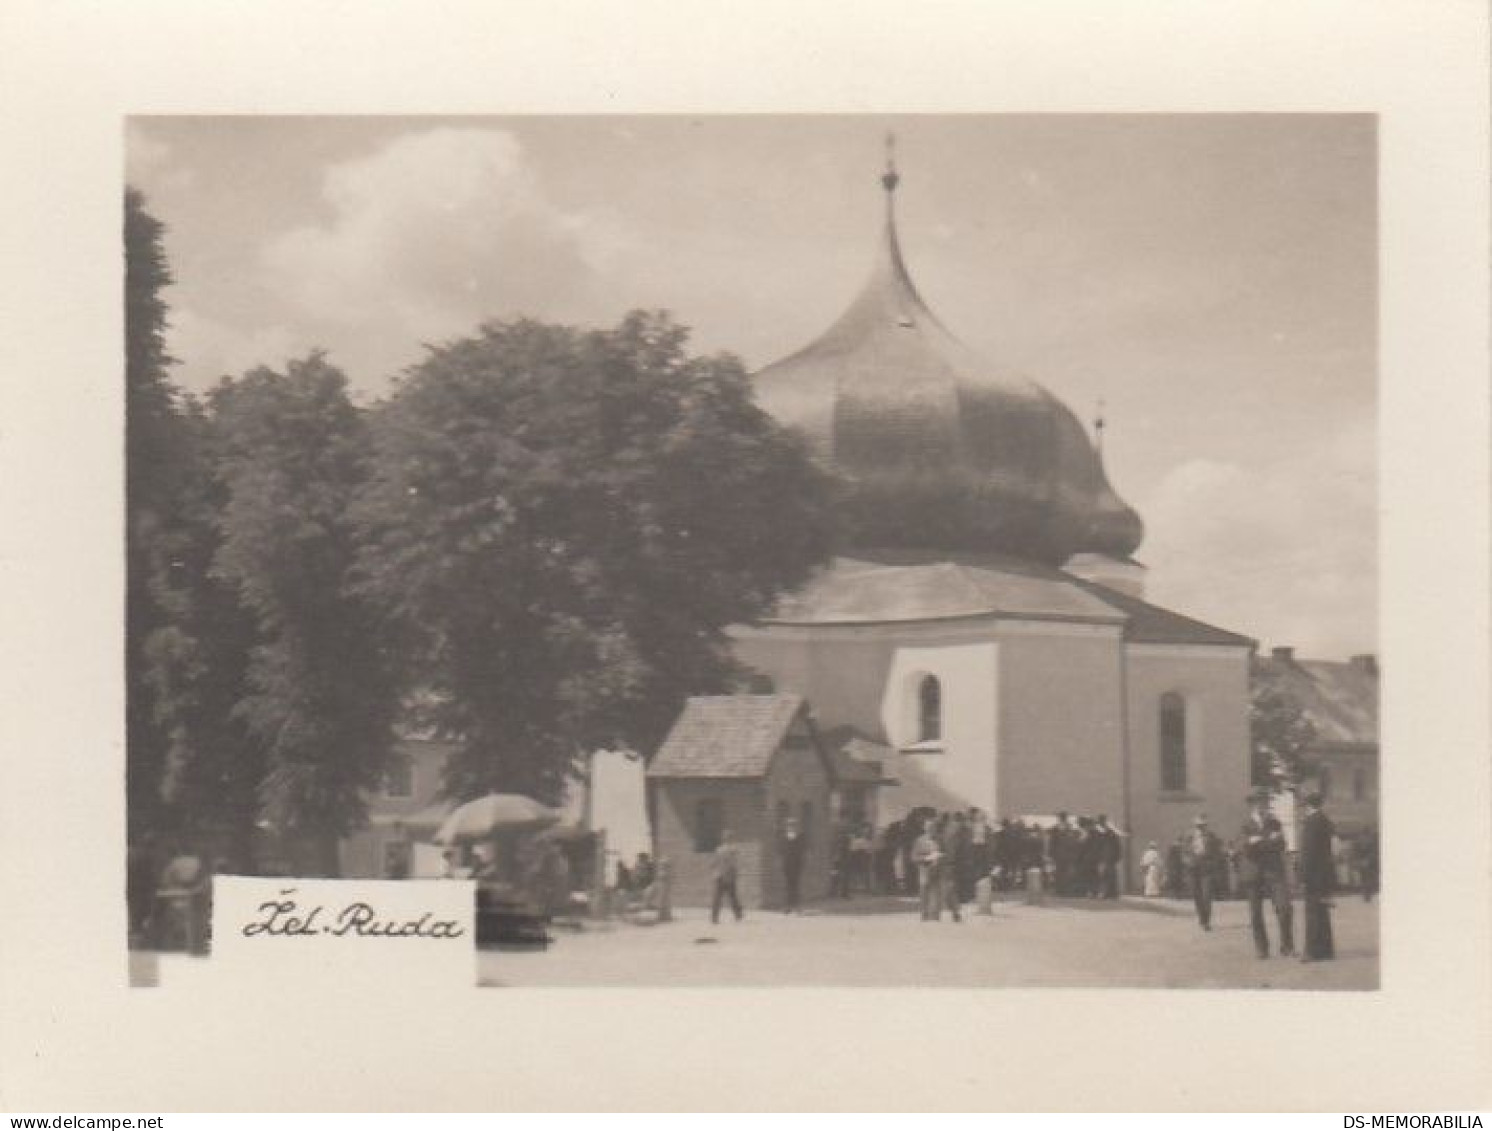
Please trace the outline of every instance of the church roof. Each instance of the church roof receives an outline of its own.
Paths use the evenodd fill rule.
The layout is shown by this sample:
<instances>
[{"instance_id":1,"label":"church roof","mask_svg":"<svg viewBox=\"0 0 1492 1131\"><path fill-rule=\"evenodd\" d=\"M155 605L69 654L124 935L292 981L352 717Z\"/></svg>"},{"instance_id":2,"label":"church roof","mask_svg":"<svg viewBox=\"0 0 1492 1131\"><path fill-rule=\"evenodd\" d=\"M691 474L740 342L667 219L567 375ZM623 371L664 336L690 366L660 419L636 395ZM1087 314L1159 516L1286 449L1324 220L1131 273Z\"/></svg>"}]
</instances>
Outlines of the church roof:
<instances>
[{"instance_id":1,"label":"church roof","mask_svg":"<svg viewBox=\"0 0 1492 1131\"><path fill-rule=\"evenodd\" d=\"M803 697L795 694L691 696L647 771L650 778L757 778L764 777L791 724L804 708Z\"/></svg>"},{"instance_id":2,"label":"church roof","mask_svg":"<svg viewBox=\"0 0 1492 1131\"><path fill-rule=\"evenodd\" d=\"M765 621L783 623L877 623L997 615L1120 622L1124 618L1108 604L1073 585L1067 575L1032 563L1005 561L993 568L954 560L903 563L837 558L803 587L783 598Z\"/></svg>"},{"instance_id":3,"label":"church roof","mask_svg":"<svg viewBox=\"0 0 1492 1131\"><path fill-rule=\"evenodd\" d=\"M886 770L896 759L896 751L888 745L869 738L852 726L842 725L822 732L820 736L823 745L829 753L837 784L894 785L897 779Z\"/></svg>"},{"instance_id":4,"label":"church roof","mask_svg":"<svg viewBox=\"0 0 1492 1131\"><path fill-rule=\"evenodd\" d=\"M1098 583L1074 577L1071 581L1125 615L1125 640L1136 643L1220 645L1252 647L1257 643L1252 638L1226 630L1148 602Z\"/></svg>"},{"instance_id":5,"label":"church roof","mask_svg":"<svg viewBox=\"0 0 1492 1131\"><path fill-rule=\"evenodd\" d=\"M1125 558L1143 538L1139 516L1112 491L1093 443L1070 409L1038 384L988 363L953 336L928 307L911 279L898 241L893 204L898 175L888 166L886 218L874 268L857 297L827 331L799 351L761 370L754 379L758 400L769 413L805 434L815 452L853 485L845 514L860 544L992 550L1059 564L1073 553L1090 550Z\"/></svg>"},{"instance_id":6,"label":"church roof","mask_svg":"<svg viewBox=\"0 0 1492 1131\"><path fill-rule=\"evenodd\" d=\"M1314 725L1317 745L1374 745L1378 744L1379 678L1376 660L1370 656L1357 657L1348 662L1296 659L1288 654L1260 658L1256 663L1260 673L1277 679Z\"/></svg>"},{"instance_id":7,"label":"church roof","mask_svg":"<svg viewBox=\"0 0 1492 1131\"><path fill-rule=\"evenodd\" d=\"M1122 626L1124 639L1131 642L1253 647L1253 640L1049 566L991 555L930 556L912 551L878 551L875 559L837 558L800 589L784 597L761 624L820 625L875 624L988 616L1035 620L1072 621Z\"/></svg>"}]
</instances>

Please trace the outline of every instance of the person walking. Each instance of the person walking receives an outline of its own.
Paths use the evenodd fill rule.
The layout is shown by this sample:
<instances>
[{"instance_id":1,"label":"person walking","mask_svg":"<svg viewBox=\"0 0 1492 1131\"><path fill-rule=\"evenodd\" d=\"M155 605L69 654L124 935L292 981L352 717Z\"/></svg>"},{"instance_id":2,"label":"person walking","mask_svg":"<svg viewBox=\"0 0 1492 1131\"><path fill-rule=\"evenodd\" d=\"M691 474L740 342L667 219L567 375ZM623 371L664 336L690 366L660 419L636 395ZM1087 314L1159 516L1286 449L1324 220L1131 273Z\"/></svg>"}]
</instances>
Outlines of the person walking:
<instances>
[{"instance_id":1,"label":"person walking","mask_svg":"<svg viewBox=\"0 0 1492 1131\"><path fill-rule=\"evenodd\" d=\"M942 856L942 847L936 834L934 821L929 817L924 823L922 833L912 846L911 860L916 869L922 921L935 921L941 919L942 884L940 875Z\"/></svg>"},{"instance_id":2,"label":"person walking","mask_svg":"<svg viewBox=\"0 0 1492 1131\"><path fill-rule=\"evenodd\" d=\"M1198 923L1204 931L1210 931L1217 863L1222 853L1221 841L1209 830L1206 815L1200 815L1194 819L1193 830L1187 839L1183 851L1183 859Z\"/></svg>"},{"instance_id":3,"label":"person walking","mask_svg":"<svg viewBox=\"0 0 1492 1131\"><path fill-rule=\"evenodd\" d=\"M1151 840L1141 858L1141 866L1144 878L1144 895L1148 898L1158 898L1162 894L1161 881L1163 866L1162 858L1156 842Z\"/></svg>"},{"instance_id":4,"label":"person walking","mask_svg":"<svg viewBox=\"0 0 1492 1131\"><path fill-rule=\"evenodd\" d=\"M711 924L718 924L722 902L728 899L737 921L741 921L744 917L737 890L739 867L738 853L731 839L731 834L728 829L722 831L719 843L712 857L711 866L714 884L711 914Z\"/></svg>"},{"instance_id":5,"label":"person walking","mask_svg":"<svg viewBox=\"0 0 1492 1131\"><path fill-rule=\"evenodd\" d=\"M778 846L779 856L783 869L785 889L784 913L793 913L801 910L801 880L806 854L806 841L795 818L788 818L785 822Z\"/></svg>"},{"instance_id":6,"label":"person walking","mask_svg":"<svg viewBox=\"0 0 1492 1131\"><path fill-rule=\"evenodd\" d=\"M1300 877L1304 896L1305 940L1301 961L1308 962L1335 958L1330 913L1336 878L1332 850L1334 826L1322 808L1322 797L1318 792L1305 797L1306 815L1301 826L1300 859Z\"/></svg>"},{"instance_id":7,"label":"person walking","mask_svg":"<svg viewBox=\"0 0 1492 1131\"><path fill-rule=\"evenodd\" d=\"M1239 863L1239 878L1249 903L1250 921L1257 957L1269 958L1270 944L1262 905L1267 900L1273 905L1278 926L1280 956L1294 955L1292 904L1286 872L1286 842L1281 824L1269 811L1269 794L1267 790L1258 790L1251 797L1253 811L1242 828Z\"/></svg>"}]
</instances>

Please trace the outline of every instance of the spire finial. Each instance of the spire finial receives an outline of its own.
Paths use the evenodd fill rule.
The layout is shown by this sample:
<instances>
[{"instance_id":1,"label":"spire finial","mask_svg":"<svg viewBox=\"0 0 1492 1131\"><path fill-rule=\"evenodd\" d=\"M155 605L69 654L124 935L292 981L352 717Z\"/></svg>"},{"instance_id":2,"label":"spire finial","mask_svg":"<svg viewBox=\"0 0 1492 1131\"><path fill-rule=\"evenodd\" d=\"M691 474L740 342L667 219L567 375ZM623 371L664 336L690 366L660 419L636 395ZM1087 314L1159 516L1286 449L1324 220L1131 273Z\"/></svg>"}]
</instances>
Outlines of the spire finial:
<instances>
[{"instance_id":1,"label":"spire finial","mask_svg":"<svg viewBox=\"0 0 1492 1131\"><path fill-rule=\"evenodd\" d=\"M1106 425L1104 414L1105 403L1103 398L1099 398L1093 425L1095 431L1097 452L1101 457L1103 450L1103 436Z\"/></svg>"},{"instance_id":2,"label":"spire finial","mask_svg":"<svg viewBox=\"0 0 1492 1131\"><path fill-rule=\"evenodd\" d=\"M895 164L895 134L889 131L885 137L886 163L885 170L881 178L881 183L888 194L894 193L900 179Z\"/></svg>"}]
</instances>

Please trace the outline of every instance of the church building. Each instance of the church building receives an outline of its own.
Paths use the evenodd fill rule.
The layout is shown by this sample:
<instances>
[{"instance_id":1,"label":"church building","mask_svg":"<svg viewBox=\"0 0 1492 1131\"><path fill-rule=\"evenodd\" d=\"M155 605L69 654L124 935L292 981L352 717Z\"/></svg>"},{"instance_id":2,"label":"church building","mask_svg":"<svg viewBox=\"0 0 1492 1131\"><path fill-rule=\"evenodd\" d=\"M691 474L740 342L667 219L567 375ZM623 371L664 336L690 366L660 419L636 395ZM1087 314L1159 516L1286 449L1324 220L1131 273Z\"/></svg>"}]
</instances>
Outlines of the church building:
<instances>
[{"instance_id":1,"label":"church building","mask_svg":"<svg viewBox=\"0 0 1492 1131\"><path fill-rule=\"evenodd\" d=\"M815 454L847 483L848 549L760 622L731 630L737 656L783 693L804 697L820 732L840 728L890 752L880 802L883 820L935 796L937 807L979 807L995 818L1103 813L1125 833L1130 887L1147 840L1167 844L1202 810L1224 834L1240 827L1249 786L1249 664L1255 642L1145 601L1145 568L1133 558L1144 536L1141 520L1109 484L1099 449L1072 411L1046 389L977 356L941 324L916 291L899 246L893 205L900 177L889 162L882 180L887 208L874 269L843 315L816 340L753 376L759 403L775 418L805 435Z\"/></svg>"}]
</instances>

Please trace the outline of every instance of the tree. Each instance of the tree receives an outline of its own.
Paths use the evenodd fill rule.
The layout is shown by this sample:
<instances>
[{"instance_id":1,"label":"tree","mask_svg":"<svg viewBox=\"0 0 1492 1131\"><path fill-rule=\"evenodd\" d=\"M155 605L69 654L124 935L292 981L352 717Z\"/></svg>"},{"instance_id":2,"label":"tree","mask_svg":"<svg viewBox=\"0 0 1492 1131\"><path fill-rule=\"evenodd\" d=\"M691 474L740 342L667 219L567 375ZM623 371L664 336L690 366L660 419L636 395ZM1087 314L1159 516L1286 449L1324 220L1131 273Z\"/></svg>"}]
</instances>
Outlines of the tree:
<instances>
[{"instance_id":1,"label":"tree","mask_svg":"<svg viewBox=\"0 0 1492 1131\"><path fill-rule=\"evenodd\" d=\"M239 712L238 705L248 693L248 658L259 639L254 618L238 599L235 590L211 571L221 540L218 521L226 493L217 473L219 438L201 403L191 398L181 399L181 415L188 459L178 494L175 521L157 536L157 550L163 565L151 577L151 596L164 619L145 640L143 660L156 723L167 745L159 792L172 814L172 824L198 844L212 843L215 853L225 853L236 867L251 868L264 758Z\"/></svg>"},{"instance_id":2,"label":"tree","mask_svg":"<svg viewBox=\"0 0 1492 1131\"><path fill-rule=\"evenodd\" d=\"M1314 724L1278 674L1255 661L1251 673L1250 729L1251 733L1251 772L1254 785L1292 787L1313 770L1304 754L1317 737Z\"/></svg>"},{"instance_id":3,"label":"tree","mask_svg":"<svg viewBox=\"0 0 1492 1131\"><path fill-rule=\"evenodd\" d=\"M126 578L125 621L126 727L126 780L128 827L131 840L159 827L163 819L161 788L169 741L160 724L146 657L147 640L166 623L166 614L157 600L157 582L169 567L170 554L165 544L177 522L184 450L177 392L169 377L170 358L166 348L167 308L161 293L172 281L163 245L164 227L147 210L143 196L133 189L125 189L123 235L125 258L125 521Z\"/></svg>"},{"instance_id":4,"label":"tree","mask_svg":"<svg viewBox=\"0 0 1492 1131\"><path fill-rule=\"evenodd\" d=\"M361 586L410 631L438 727L460 743L446 770L445 792L457 800L506 789L553 801L580 752L620 740L647 751L659 741L688 694L725 690L736 676L722 628L761 615L786 588L799 584L831 550L829 484L800 443L753 405L746 375L734 358L688 356L686 331L662 315L633 313L614 329L589 331L528 321L487 324L476 336L435 348L403 378L377 415L377 466L359 511L368 533L359 568Z\"/></svg>"},{"instance_id":5,"label":"tree","mask_svg":"<svg viewBox=\"0 0 1492 1131\"><path fill-rule=\"evenodd\" d=\"M371 608L346 585L356 547L350 508L367 472L367 422L348 398L344 376L318 354L290 363L283 374L264 368L220 384L208 397L218 441L217 469L223 492L213 570L253 615L259 641L248 657L247 693L235 709L263 750L264 776L259 790L263 816L292 842L307 845L312 857L300 865L329 876L338 873L338 841L366 820L365 791L376 785L386 766L396 708L395 691L387 650Z\"/></svg>"}]
</instances>

